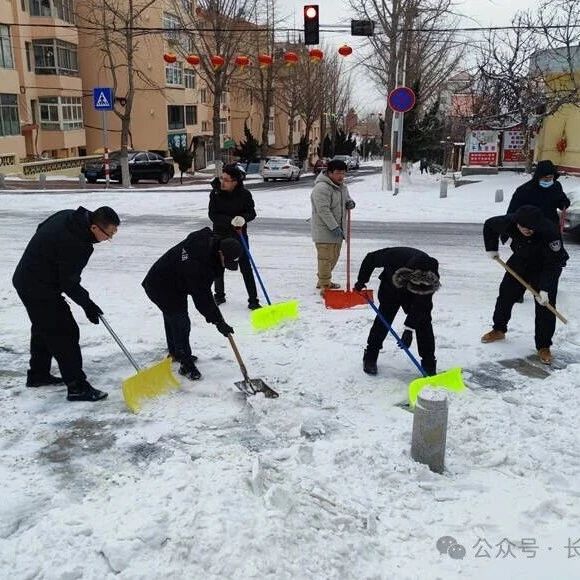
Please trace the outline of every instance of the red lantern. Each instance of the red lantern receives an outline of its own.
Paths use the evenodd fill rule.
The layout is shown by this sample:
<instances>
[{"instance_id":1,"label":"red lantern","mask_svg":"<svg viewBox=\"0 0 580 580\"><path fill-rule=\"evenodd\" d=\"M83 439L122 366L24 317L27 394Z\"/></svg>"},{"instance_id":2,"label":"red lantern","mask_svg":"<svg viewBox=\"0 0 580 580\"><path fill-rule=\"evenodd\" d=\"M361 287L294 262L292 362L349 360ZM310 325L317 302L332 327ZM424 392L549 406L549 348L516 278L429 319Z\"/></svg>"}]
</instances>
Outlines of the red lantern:
<instances>
[{"instance_id":1,"label":"red lantern","mask_svg":"<svg viewBox=\"0 0 580 580\"><path fill-rule=\"evenodd\" d=\"M299 61L299 58L297 54L289 51L284 53L283 58L285 62L286 66L292 66L296 65Z\"/></svg>"},{"instance_id":2,"label":"red lantern","mask_svg":"<svg viewBox=\"0 0 580 580\"><path fill-rule=\"evenodd\" d=\"M176 62L177 58L176 54L172 53L165 53L163 56L164 61L170 64Z\"/></svg>"},{"instance_id":3,"label":"red lantern","mask_svg":"<svg viewBox=\"0 0 580 580\"><path fill-rule=\"evenodd\" d=\"M225 61L223 57L219 55L215 55L211 56L210 61L214 70L219 70L225 63Z\"/></svg>"},{"instance_id":4,"label":"red lantern","mask_svg":"<svg viewBox=\"0 0 580 580\"><path fill-rule=\"evenodd\" d=\"M196 55L191 54L186 57L186 60L190 65L195 66L199 65L200 61L201 61L200 57Z\"/></svg>"},{"instance_id":5,"label":"red lantern","mask_svg":"<svg viewBox=\"0 0 580 580\"><path fill-rule=\"evenodd\" d=\"M562 154L566 151L567 147L567 139L563 137L557 141L556 146L557 151Z\"/></svg>"},{"instance_id":6,"label":"red lantern","mask_svg":"<svg viewBox=\"0 0 580 580\"><path fill-rule=\"evenodd\" d=\"M260 68L267 68L267 67L272 65L273 61L273 59L271 55L266 54L262 54L258 56L258 60Z\"/></svg>"},{"instance_id":7,"label":"red lantern","mask_svg":"<svg viewBox=\"0 0 580 580\"><path fill-rule=\"evenodd\" d=\"M345 44L341 46L340 46L338 50L339 54L344 57L346 57L353 53L353 49L349 46Z\"/></svg>"},{"instance_id":8,"label":"red lantern","mask_svg":"<svg viewBox=\"0 0 580 580\"><path fill-rule=\"evenodd\" d=\"M320 62L323 58L324 55L322 50L318 49L314 48L316 49L311 49L309 52L309 57L312 62L316 63Z\"/></svg>"},{"instance_id":9,"label":"red lantern","mask_svg":"<svg viewBox=\"0 0 580 580\"><path fill-rule=\"evenodd\" d=\"M240 55L236 57L234 62L236 66L241 68L242 70L247 66L250 64L250 58L244 55Z\"/></svg>"}]
</instances>

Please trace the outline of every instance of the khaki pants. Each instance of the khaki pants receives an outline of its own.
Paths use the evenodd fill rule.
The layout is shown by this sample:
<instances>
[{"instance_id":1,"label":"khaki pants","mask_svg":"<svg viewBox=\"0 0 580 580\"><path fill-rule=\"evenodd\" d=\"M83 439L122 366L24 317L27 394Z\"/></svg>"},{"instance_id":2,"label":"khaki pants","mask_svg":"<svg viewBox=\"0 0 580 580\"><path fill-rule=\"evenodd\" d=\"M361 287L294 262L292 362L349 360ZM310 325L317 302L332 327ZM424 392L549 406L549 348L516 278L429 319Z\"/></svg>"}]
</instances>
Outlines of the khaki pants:
<instances>
[{"instance_id":1,"label":"khaki pants","mask_svg":"<svg viewBox=\"0 0 580 580\"><path fill-rule=\"evenodd\" d=\"M339 258L342 244L342 240L338 243L315 243L317 252L318 268L318 284L320 288L331 286L332 272Z\"/></svg>"}]
</instances>

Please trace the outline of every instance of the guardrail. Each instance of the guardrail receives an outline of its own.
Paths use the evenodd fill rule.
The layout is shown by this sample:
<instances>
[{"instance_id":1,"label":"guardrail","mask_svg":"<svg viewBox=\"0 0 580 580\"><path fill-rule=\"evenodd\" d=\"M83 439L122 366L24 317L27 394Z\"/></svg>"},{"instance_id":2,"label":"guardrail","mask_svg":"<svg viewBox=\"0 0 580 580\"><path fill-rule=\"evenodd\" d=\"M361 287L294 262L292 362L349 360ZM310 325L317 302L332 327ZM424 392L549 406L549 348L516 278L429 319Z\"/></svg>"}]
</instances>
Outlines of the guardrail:
<instances>
[{"instance_id":1,"label":"guardrail","mask_svg":"<svg viewBox=\"0 0 580 580\"><path fill-rule=\"evenodd\" d=\"M50 159L26 163L22 163L22 173L25 175L34 175L58 171L65 169L69 169L82 166L85 161L93 159L98 159L102 157L102 155L94 155L90 156L56 159Z\"/></svg>"},{"instance_id":2,"label":"guardrail","mask_svg":"<svg viewBox=\"0 0 580 580\"><path fill-rule=\"evenodd\" d=\"M4 154L0 154L0 166L6 167L7 166L12 166L17 164L17 155L12 153L6 153Z\"/></svg>"}]
</instances>

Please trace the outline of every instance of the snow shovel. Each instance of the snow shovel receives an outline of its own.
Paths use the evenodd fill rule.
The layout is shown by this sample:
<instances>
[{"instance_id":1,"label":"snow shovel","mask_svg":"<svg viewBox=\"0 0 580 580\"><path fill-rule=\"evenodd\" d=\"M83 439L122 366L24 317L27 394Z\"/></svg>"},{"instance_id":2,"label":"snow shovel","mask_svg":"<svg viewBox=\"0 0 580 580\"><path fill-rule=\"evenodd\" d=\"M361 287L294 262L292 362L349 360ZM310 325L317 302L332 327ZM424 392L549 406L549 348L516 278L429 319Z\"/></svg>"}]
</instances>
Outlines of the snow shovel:
<instances>
[{"instance_id":1,"label":"snow shovel","mask_svg":"<svg viewBox=\"0 0 580 580\"><path fill-rule=\"evenodd\" d=\"M167 358L159 363L143 369L139 366L117 335L113 330L103 315L98 315L106 328L117 343L137 372L136 374L123 381L122 387L124 400L129 409L135 413L140 412L142 399L153 398L163 394L171 389L179 388L180 384L174 376L171 370L171 359Z\"/></svg>"},{"instance_id":2,"label":"snow shovel","mask_svg":"<svg viewBox=\"0 0 580 580\"><path fill-rule=\"evenodd\" d=\"M453 392L460 392L466 389L463 381L461 368L456 367L429 377L425 370L417 360L392 327L387 321L371 299L366 298L368 303L381 321L396 340L399 347L403 349L414 364L421 373L423 377L413 380L409 385L409 401L411 408L415 407L418 396L422 389L427 387L437 389L444 389Z\"/></svg>"},{"instance_id":3,"label":"snow shovel","mask_svg":"<svg viewBox=\"0 0 580 580\"><path fill-rule=\"evenodd\" d=\"M347 251L346 267L347 281L347 286L346 290L336 290L326 289L324 295L325 306L329 309L347 309L356 306L365 304L367 300L373 300L373 291L369 289L365 289L360 292L355 291L351 291L350 266L350 249L351 227L351 210L347 210L347 235L346 239Z\"/></svg>"},{"instance_id":4,"label":"snow shovel","mask_svg":"<svg viewBox=\"0 0 580 580\"><path fill-rule=\"evenodd\" d=\"M247 395L254 395L259 392L263 393L266 398L276 398L280 395L268 386L261 378L250 379L245 366L236 345L232 335L228 333L228 339L233 350L237 361L240 367L244 380L233 383L243 393Z\"/></svg>"},{"instance_id":5,"label":"snow shovel","mask_svg":"<svg viewBox=\"0 0 580 580\"><path fill-rule=\"evenodd\" d=\"M533 288L522 278L509 266L498 256L493 259L496 261L511 275L523 286L536 298L540 297L539 293ZM567 324L567 319L554 307L549 303L544 306L551 312L560 320L565 324Z\"/></svg>"},{"instance_id":6,"label":"snow shovel","mask_svg":"<svg viewBox=\"0 0 580 580\"><path fill-rule=\"evenodd\" d=\"M252 311L251 316L251 323L256 330L265 330L273 327L284 320L296 318L298 317L299 304L297 300L293 300L276 304L272 304L256 265L250 252L248 244L244 237L241 229L237 228L236 231L253 268L262 290L268 305Z\"/></svg>"}]
</instances>

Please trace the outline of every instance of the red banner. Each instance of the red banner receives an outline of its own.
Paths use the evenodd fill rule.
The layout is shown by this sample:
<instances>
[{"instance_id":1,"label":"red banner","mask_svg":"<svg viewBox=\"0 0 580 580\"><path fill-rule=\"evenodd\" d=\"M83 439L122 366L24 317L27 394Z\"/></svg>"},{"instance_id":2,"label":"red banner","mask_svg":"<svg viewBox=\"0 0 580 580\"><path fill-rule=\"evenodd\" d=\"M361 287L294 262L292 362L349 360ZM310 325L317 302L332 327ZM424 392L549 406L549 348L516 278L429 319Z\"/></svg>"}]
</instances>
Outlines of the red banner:
<instances>
[{"instance_id":1,"label":"red banner","mask_svg":"<svg viewBox=\"0 0 580 580\"><path fill-rule=\"evenodd\" d=\"M523 150L519 149L505 149L503 153L503 157L504 161L509 162L516 162L525 161L525 156Z\"/></svg>"},{"instance_id":2,"label":"red banner","mask_svg":"<svg viewBox=\"0 0 580 580\"><path fill-rule=\"evenodd\" d=\"M496 165L497 161L497 152L469 152L469 165L481 165L485 166L492 165Z\"/></svg>"}]
</instances>

